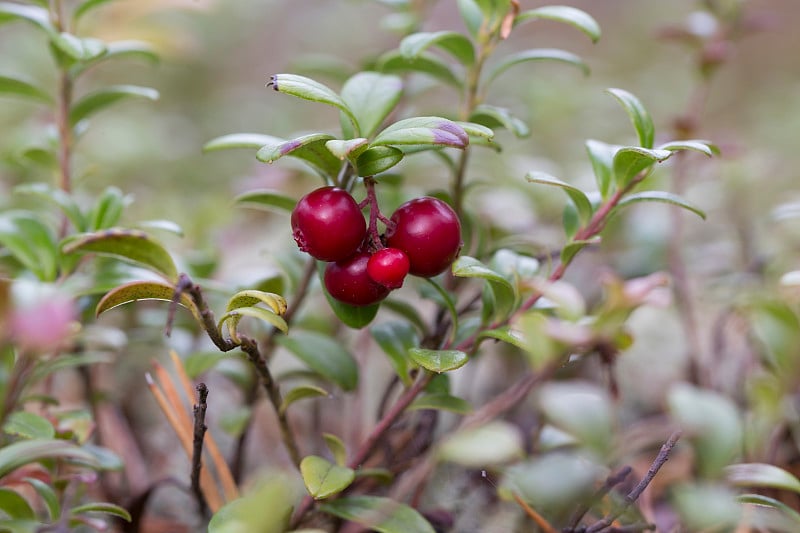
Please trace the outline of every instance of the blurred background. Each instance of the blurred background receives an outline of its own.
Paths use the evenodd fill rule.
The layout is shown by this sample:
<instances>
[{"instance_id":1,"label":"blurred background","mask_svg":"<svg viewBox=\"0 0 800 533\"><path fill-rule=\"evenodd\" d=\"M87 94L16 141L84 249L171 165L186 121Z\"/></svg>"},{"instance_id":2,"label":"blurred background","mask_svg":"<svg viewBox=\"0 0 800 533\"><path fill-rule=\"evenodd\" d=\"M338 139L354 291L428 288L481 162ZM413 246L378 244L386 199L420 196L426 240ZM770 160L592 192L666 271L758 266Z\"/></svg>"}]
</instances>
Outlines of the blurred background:
<instances>
[{"instance_id":1,"label":"blurred background","mask_svg":"<svg viewBox=\"0 0 800 533\"><path fill-rule=\"evenodd\" d=\"M591 300L598 298L597 274L610 269L627 278L669 269L675 256L682 257L691 303L690 316L678 306L643 310L631 319L639 341L619 363L619 380L630 417L661 408L668 384L689 374L686 351L698 353L701 382L735 396L749 358L734 356L749 349L742 326L719 320L739 299L767 292L798 297L778 282L785 272L800 269L800 218L785 215L800 212L800 59L800 3L793 0L751 0L745 3L748 23L729 48L719 51L726 59L704 87L696 52L675 38L678 26L701 33L714 31L714 21L703 16L697 0L572 0L564 2L587 11L599 21L604 34L596 46L570 28L542 21L516 30L497 54L534 47L563 48L582 56L591 68L590 76L557 64L525 64L508 71L490 91L491 102L508 108L530 125L530 137L519 139L502 130L496 137L504 152L475 151L467 179L480 185L466 201L478 214L509 234L521 234L535 252L556 249L563 243L561 195L524 182L527 171L543 170L583 188L593 189L593 176L583 145L587 138L622 144L636 142L633 128L605 88L620 87L637 95L654 115L658 142L672 140L690 118L693 137L712 140L722 148L722 158L706 161L698 154L688 154L688 172L676 186L674 167L664 166L652 178L652 188L679 189L709 215L706 221L655 203L638 206L613 222L602 246L583 255L568 276ZM398 22L388 2L345 0L120 0L94 12L81 21L80 33L111 40L138 39L152 42L162 59L157 65L136 61L99 65L77 88L78 95L110 82L154 86L162 95L157 102L130 101L97 115L76 149L76 188L92 198L108 185L116 185L134 200L122 221L169 218L183 227L184 237L164 234L166 245L184 261L218 261L214 279L243 286L278 270L280 257L294 254L288 216L234 207L235 195L258 188L276 188L297 199L319 181L290 160L264 165L248 150L203 154L201 146L214 137L235 132L265 133L287 138L306 131L336 131L339 117L333 109L287 97L265 87L270 75L283 71L307 75L338 89L344 79L399 43ZM35 140L49 137L49 117L22 100L0 99L0 207L12 206L11 189L21 183L48 180L49 170L22 160L21 152ZM0 26L0 72L23 73L43 88L56 85L51 60L41 36L20 24ZM139 378L155 352L163 353L163 312L155 313L149 330L131 331L130 358L113 371L123 385L117 393L133 402L144 386ZM407 185L406 194L446 188L447 173L425 156L406 160L396 169ZM442 114L454 109L450 89L420 80L412 88L426 93L407 110L418 114ZM454 1L428 2L429 15L420 30L463 29ZM405 199L391 192L384 197L386 212ZM546 3L521 0L523 10ZM180 334L165 342L181 349ZM125 319L118 315L106 319L112 324Z\"/></svg>"}]
</instances>

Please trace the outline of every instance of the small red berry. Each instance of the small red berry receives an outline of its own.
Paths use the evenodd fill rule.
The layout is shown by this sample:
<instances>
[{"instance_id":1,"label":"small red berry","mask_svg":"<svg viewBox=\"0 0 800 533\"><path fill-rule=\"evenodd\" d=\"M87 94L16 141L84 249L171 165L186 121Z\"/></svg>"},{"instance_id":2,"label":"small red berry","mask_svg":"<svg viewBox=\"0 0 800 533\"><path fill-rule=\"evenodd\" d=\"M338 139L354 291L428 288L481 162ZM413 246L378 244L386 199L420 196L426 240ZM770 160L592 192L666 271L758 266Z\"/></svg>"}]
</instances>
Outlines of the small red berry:
<instances>
[{"instance_id":1,"label":"small red berry","mask_svg":"<svg viewBox=\"0 0 800 533\"><path fill-rule=\"evenodd\" d=\"M391 217L391 223L386 232L386 241L388 246L402 250L409 257L411 274L422 277L431 277L439 274L448 268L457 256L462 245L460 223L456 214L450 206L443 201L430 197L422 197L407 202L399 207Z\"/></svg>"},{"instance_id":2,"label":"small red berry","mask_svg":"<svg viewBox=\"0 0 800 533\"><path fill-rule=\"evenodd\" d=\"M410 262L407 255L403 251L396 248L384 248L375 252L369 259L367 266L367 271L371 279L380 284L391 289L400 288L406 275L408 274L410 267Z\"/></svg>"},{"instance_id":3,"label":"small red berry","mask_svg":"<svg viewBox=\"0 0 800 533\"><path fill-rule=\"evenodd\" d=\"M350 194L341 188L331 187L323 187L309 193L299 200L291 215L291 223L294 238L299 248L317 259L325 261L336 261L344 259L354 254L360 246L366 234L366 222L356 202Z\"/></svg>"},{"instance_id":4,"label":"small red berry","mask_svg":"<svg viewBox=\"0 0 800 533\"><path fill-rule=\"evenodd\" d=\"M371 255L366 252L358 252L353 256L342 261L327 264L324 275L324 284L329 294L334 298L344 303L356 306L364 306L373 304L385 298L390 292L388 288L374 281L367 273L367 265Z\"/></svg>"}]
</instances>

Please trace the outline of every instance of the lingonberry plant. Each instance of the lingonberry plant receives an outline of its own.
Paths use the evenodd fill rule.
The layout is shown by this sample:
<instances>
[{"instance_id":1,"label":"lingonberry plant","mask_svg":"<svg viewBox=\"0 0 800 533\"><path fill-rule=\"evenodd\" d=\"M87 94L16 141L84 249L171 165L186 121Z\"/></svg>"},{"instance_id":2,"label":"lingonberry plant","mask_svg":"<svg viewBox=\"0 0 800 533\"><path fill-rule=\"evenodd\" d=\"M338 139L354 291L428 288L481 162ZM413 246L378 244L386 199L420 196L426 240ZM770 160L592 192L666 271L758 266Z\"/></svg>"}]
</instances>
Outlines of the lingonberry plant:
<instances>
[{"instance_id":1,"label":"lingonberry plant","mask_svg":"<svg viewBox=\"0 0 800 533\"><path fill-rule=\"evenodd\" d=\"M282 188L249 190L235 198L236 205L277 211L286 244L271 248L264 267L283 270L252 283L235 273L230 280L166 249L152 232L181 230L163 220L121 224L131 198L114 186L97 194L74 178L88 169L74 156L96 112L129 97L157 98L155 90L126 84L85 90L95 66L112 58L156 58L144 42L105 42L76 33L79 21L109 0L0 2L0 23L27 22L41 34L53 58L55 86L49 91L17 75L0 75L0 93L47 105L45 141L22 148L25 168L49 170L56 180L21 179L0 219L0 358L0 531L65 531L79 527L140 531L154 492L174 484L193 498L195 506L182 505L179 522L192 530L420 533L451 531L637 532L659 528L797 530L800 515L774 494L739 489L755 488L800 492L800 481L774 461L797 431L796 408L783 412L776 406L796 389L799 319L791 301L756 299L733 303L727 315L747 319L767 361L745 409L751 419L769 412L744 434L739 407L715 389L700 358L690 291L679 249L683 220L676 214L669 266L692 355L693 380L671 386L651 419L623 403L631 385L618 377L617 361L636 346L631 317L663 304L668 275L650 270L624 280L622 274L572 276L577 258L608 246L601 240L629 221L622 212L632 205L656 202L705 218L705 212L684 198L688 171L719 150L709 141L693 139L711 80L747 20L741 2L709 2L683 26L664 32L695 50L701 82L688 110L675 121L674 141L659 134L642 98L617 87L605 91L632 123L634 144L586 139L586 174L561 180L533 164L520 171L500 145L528 137L531 128L500 102L501 80L513 67L517 86L535 80L528 63L555 62L588 74L589 66L574 53L548 47L509 52L518 37L548 21L566 34L597 42L601 28L590 14L570 6L525 7L518 0L462 0L442 4L454 29L428 31L430 2L382 0L392 13L382 22L402 34L395 48L363 59L362 68L330 76L309 70L269 75L264 106L306 105L331 119L319 133L297 120L285 138L263 133L228 133L205 144L205 152L247 148L261 163L302 166ZM171 371L158 361L142 379L186 454L183 479L155 476L137 485L135 439L102 408L109 361L126 352L115 331L135 336L157 328L141 300L163 300L156 322L172 336ZM85 395L79 410L64 407L56 378L71 370L80 376ZM551 192L562 193L558 240L527 212L541 206L542 219L553 213ZM206 423L206 409L216 401L241 404L219 424L232 437L218 444L220 426ZM667 496L651 483L674 455L684 471L665 476L673 491ZM523 209L483 197L512 186L514 199L535 199ZM670 161L673 186L663 186L660 164ZM124 468L125 484L106 474ZM105 514L128 520L127 525L99 518ZM431 88L447 97L426 97ZM499 222L506 210L514 223Z\"/></svg>"}]
</instances>

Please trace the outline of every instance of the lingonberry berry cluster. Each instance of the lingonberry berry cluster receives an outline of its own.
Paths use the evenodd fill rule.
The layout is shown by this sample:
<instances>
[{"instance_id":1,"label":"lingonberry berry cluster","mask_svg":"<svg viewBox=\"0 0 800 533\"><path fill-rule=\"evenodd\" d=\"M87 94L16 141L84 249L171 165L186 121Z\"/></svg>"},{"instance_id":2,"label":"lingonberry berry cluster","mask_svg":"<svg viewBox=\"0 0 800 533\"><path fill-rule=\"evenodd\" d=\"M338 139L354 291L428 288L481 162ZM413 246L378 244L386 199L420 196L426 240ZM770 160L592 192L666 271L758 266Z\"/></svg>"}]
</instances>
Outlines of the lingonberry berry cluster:
<instances>
[{"instance_id":1,"label":"lingonberry berry cluster","mask_svg":"<svg viewBox=\"0 0 800 533\"><path fill-rule=\"evenodd\" d=\"M416 198L400 206L388 220L378 210L373 181L365 180L368 197L359 205L348 192L338 187L325 187L314 190L300 199L291 215L292 234L300 249L317 259L328 262L324 275L324 284L329 294L341 302L357 306L374 304L385 298L391 290L401 287L407 274L423 277L432 277L445 271L456 258L462 245L460 223L456 214L444 201L430 197ZM378 219L386 225L384 236L378 235L377 224ZM368 205L370 212L368 225L360 209Z\"/></svg>"}]
</instances>

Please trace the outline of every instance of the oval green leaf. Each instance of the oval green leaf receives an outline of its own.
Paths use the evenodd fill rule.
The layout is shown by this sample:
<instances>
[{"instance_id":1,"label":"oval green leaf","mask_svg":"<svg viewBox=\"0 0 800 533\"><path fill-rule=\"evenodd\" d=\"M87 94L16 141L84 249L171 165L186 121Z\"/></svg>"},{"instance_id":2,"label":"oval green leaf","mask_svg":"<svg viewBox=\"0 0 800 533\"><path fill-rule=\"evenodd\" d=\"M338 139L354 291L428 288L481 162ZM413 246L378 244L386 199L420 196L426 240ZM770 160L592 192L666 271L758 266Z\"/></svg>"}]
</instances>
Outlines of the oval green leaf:
<instances>
[{"instance_id":1,"label":"oval green leaf","mask_svg":"<svg viewBox=\"0 0 800 533\"><path fill-rule=\"evenodd\" d=\"M617 209L634 203L643 202L659 202L677 206L692 212L703 219L707 218L705 212L687 201L678 195L665 191L643 191L625 196L618 204Z\"/></svg>"},{"instance_id":2,"label":"oval green leaf","mask_svg":"<svg viewBox=\"0 0 800 533\"><path fill-rule=\"evenodd\" d=\"M710 157L721 154L720 153L719 147L709 141L701 140L682 140L665 143L657 148L661 150L680 151L689 150L699 152Z\"/></svg>"},{"instance_id":3,"label":"oval green leaf","mask_svg":"<svg viewBox=\"0 0 800 533\"><path fill-rule=\"evenodd\" d=\"M311 496L315 499L320 500L339 493L349 486L355 478L355 473L353 469L333 464L319 456L312 455L304 458L300 464L300 471L305 486Z\"/></svg>"},{"instance_id":4,"label":"oval green leaf","mask_svg":"<svg viewBox=\"0 0 800 533\"><path fill-rule=\"evenodd\" d=\"M14 490L7 488L0 488L0 510L4 516L4 520L0 522L0 524L10 518L14 520L31 520L35 518L35 514L29 503L21 494Z\"/></svg>"},{"instance_id":5,"label":"oval green leaf","mask_svg":"<svg viewBox=\"0 0 800 533\"><path fill-rule=\"evenodd\" d=\"M354 138L356 139L341 140L336 139L327 141L325 144L326 148L336 157L341 160L358 158L357 157L368 147L369 141L365 138Z\"/></svg>"},{"instance_id":6,"label":"oval green leaf","mask_svg":"<svg viewBox=\"0 0 800 533\"><path fill-rule=\"evenodd\" d=\"M356 160L355 164L358 176L373 176L383 172L395 166L403 159L404 155L403 151L393 146L374 146L361 153Z\"/></svg>"},{"instance_id":7,"label":"oval green leaf","mask_svg":"<svg viewBox=\"0 0 800 533\"><path fill-rule=\"evenodd\" d=\"M5 247L17 261L43 281L54 281L57 275L58 252L51 229L40 220L34 213L26 211L8 211L0 216L0 247Z\"/></svg>"},{"instance_id":8,"label":"oval green leaf","mask_svg":"<svg viewBox=\"0 0 800 533\"><path fill-rule=\"evenodd\" d=\"M463 84L463 76L457 75L448 64L438 57L429 53L422 53L411 59L404 56L398 51L391 51L381 56L377 61L376 68L382 72L400 74L415 73L424 74L453 87L461 88Z\"/></svg>"},{"instance_id":9,"label":"oval green leaf","mask_svg":"<svg viewBox=\"0 0 800 533\"><path fill-rule=\"evenodd\" d=\"M130 98L142 98L154 101L159 98L159 94L157 90L151 88L131 85L116 85L103 88L88 94L73 104L69 114L69 119L70 125L74 127L77 123L95 113L119 101Z\"/></svg>"},{"instance_id":10,"label":"oval green leaf","mask_svg":"<svg viewBox=\"0 0 800 533\"><path fill-rule=\"evenodd\" d=\"M359 130L358 120L353 112L340 96L331 89L323 84L309 78L302 76L290 74L276 74L271 77L268 86L272 86L274 90L300 98L333 106L339 109L350 121L354 129L354 136L362 136Z\"/></svg>"},{"instance_id":11,"label":"oval green leaf","mask_svg":"<svg viewBox=\"0 0 800 533\"><path fill-rule=\"evenodd\" d=\"M628 186L637 176L640 172L644 171L656 163L662 162L672 156L674 152L667 150L658 150L635 147L622 147L615 153L613 161L614 177L618 188L622 189Z\"/></svg>"},{"instance_id":12,"label":"oval green leaf","mask_svg":"<svg viewBox=\"0 0 800 533\"><path fill-rule=\"evenodd\" d=\"M442 410L464 415L471 413L473 409L469 402L461 398L445 393L433 393L419 396L406 410Z\"/></svg>"},{"instance_id":13,"label":"oval green leaf","mask_svg":"<svg viewBox=\"0 0 800 533\"><path fill-rule=\"evenodd\" d=\"M278 145L287 141L284 139L268 135L253 133L236 133L218 137L206 143L203 147L204 152L241 148L258 149L266 145Z\"/></svg>"},{"instance_id":14,"label":"oval green leaf","mask_svg":"<svg viewBox=\"0 0 800 533\"><path fill-rule=\"evenodd\" d=\"M286 348L313 370L320 375L338 385L344 390L349 391L356 387L358 380L358 368L352 356L342 345L329 337L318 333L303 331L294 331L291 336L280 336L275 338L278 344Z\"/></svg>"},{"instance_id":15,"label":"oval green leaf","mask_svg":"<svg viewBox=\"0 0 800 533\"><path fill-rule=\"evenodd\" d=\"M530 136L530 130L526 123L514 116L505 108L484 104L480 104L475 109L470 117L470 121L495 129L500 127L510 130L518 139Z\"/></svg>"},{"instance_id":16,"label":"oval green leaf","mask_svg":"<svg viewBox=\"0 0 800 533\"><path fill-rule=\"evenodd\" d=\"M91 453L67 441L58 439L38 439L15 442L0 449L0 479L22 466L45 459L58 459L76 462L86 466L96 468L99 464L95 456Z\"/></svg>"},{"instance_id":17,"label":"oval green leaf","mask_svg":"<svg viewBox=\"0 0 800 533\"><path fill-rule=\"evenodd\" d=\"M53 487L39 479L30 477L25 477L24 481L31 485L44 502L48 512L48 517L52 520L56 519L60 516L61 510L58 496Z\"/></svg>"},{"instance_id":18,"label":"oval green leaf","mask_svg":"<svg viewBox=\"0 0 800 533\"><path fill-rule=\"evenodd\" d=\"M304 385L295 388L288 392L284 397L279 408L279 413L284 414L290 405L300 400L309 398L322 397L326 397L331 394L323 388L311 385Z\"/></svg>"},{"instance_id":19,"label":"oval green leaf","mask_svg":"<svg viewBox=\"0 0 800 533\"><path fill-rule=\"evenodd\" d=\"M728 483L740 487L755 487L779 489L800 493L800 480L794 475L779 467L770 464L758 463L742 463L727 466L725 469L725 475Z\"/></svg>"},{"instance_id":20,"label":"oval green leaf","mask_svg":"<svg viewBox=\"0 0 800 533\"><path fill-rule=\"evenodd\" d=\"M413 327L408 322L386 322L370 328L370 332L377 343L388 357L391 365L398 376L406 386L410 386L412 382L409 372L408 357L409 350L419 344L419 339Z\"/></svg>"},{"instance_id":21,"label":"oval green leaf","mask_svg":"<svg viewBox=\"0 0 800 533\"><path fill-rule=\"evenodd\" d=\"M73 13L73 20L77 21L88 12L114 0L87 0L77 7Z\"/></svg>"},{"instance_id":22,"label":"oval green leaf","mask_svg":"<svg viewBox=\"0 0 800 533\"><path fill-rule=\"evenodd\" d=\"M596 236L591 239L585 240L577 240L569 242L562 250L560 256L561 263L569 264L578 253L584 248L588 246L599 244L601 240L600 236Z\"/></svg>"},{"instance_id":23,"label":"oval green leaf","mask_svg":"<svg viewBox=\"0 0 800 533\"><path fill-rule=\"evenodd\" d=\"M63 32L51 38L53 45L60 51L70 58L77 61L91 61L100 57L105 54L106 50L105 43L98 39L90 38L80 38L70 33Z\"/></svg>"},{"instance_id":24,"label":"oval green leaf","mask_svg":"<svg viewBox=\"0 0 800 533\"><path fill-rule=\"evenodd\" d=\"M69 72L72 78L76 78L89 68L101 63L112 59L128 57L134 57L143 59L151 63L158 63L160 58L151 44L143 41L133 40L126 40L107 43L105 53L89 60L80 62L70 67Z\"/></svg>"},{"instance_id":25,"label":"oval green leaf","mask_svg":"<svg viewBox=\"0 0 800 533\"><path fill-rule=\"evenodd\" d=\"M110 229L97 232L79 234L65 240L62 244L62 251L66 254L80 254L93 253L113 257L143 266L160 274L172 283L176 283L178 275L177 268L170 255L160 243L142 231L121 229Z\"/></svg>"},{"instance_id":26,"label":"oval green leaf","mask_svg":"<svg viewBox=\"0 0 800 533\"><path fill-rule=\"evenodd\" d=\"M411 359L420 366L432 372L441 373L451 371L459 368L465 365L469 358L465 352L458 350L434 350L419 348L411 348L408 353Z\"/></svg>"},{"instance_id":27,"label":"oval green leaf","mask_svg":"<svg viewBox=\"0 0 800 533\"><path fill-rule=\"evenodd\" d=\"M226 311L247 307L251 307L261 303L269 307L272 312L278 315L285 315L287 308L287 302L282 296L274 293L256 290L245 290L237 293L229 299L226 307Z\"/></svg>"},{"instance_id":28,"label":"oval green leaf","mask_svg":"<svg viewBox=\"0 0 800 533\"><path fill-rule=\"evenodd\" d=\"M617 146L590 139L585 144L595 177L597 185L603 199L607 199L610 195L614 183L613 179L614 157L619 147Z\"/></svg>"},{"instance_id":29,"label":"oval green leaf","mask_svg":"<svg viewBox=\"0 0 800 533\"><path fill-rule=\"evenodd\" d=\"M16 411L9 415L3 426L3 430L6 434L21 437L27 439L52 439L55 435L55 430L51 422L45 418L37 414L23 411Z\"/></svg>"},{"instance_id":30,"label":"oval green leaf","mask_svg":"<svg viewBox=\"0 0 800 533\"><path fill-rule=\"evenodd\" d=\"M347 80L342 88L341 97L345 104L350 108L358 123L360 137L371 137L396 105L401 97L403 86L402 80L397 76L372 72L359 72Z\"/></svg>"},{"instance_id":31,"label":"oval green leaf","mask_svg":"<svg viewBox=\"0 0 800 533\"><path fill-rule=\"evenodd\" d=\"M331 135L322 133L313 133L290 140L267 144L261 147L255 156L258 160L269 164L285 156L290 156L303 160L324 177L336 176L342 163L325 146L326 142L335 138Z\"/></svg>"},{"instance_id":32,"label":"oval green leaf","mask_svg":"<svg viewBox=\"0 0 800 533\"><path fill-rule=\"evenodd\" d=\"M240 307L228 311L222 315L218 323L218 328L221 332L223 326L227 323L229 335L234 342L239 344L241 341L237 331L238 325L242 318L247 317L258 319L276 328L284 333L288 333L288 325L284 319L270 310L258 307Z\"/></svg>"},{"instance_id":33,"label":"oval green leaf","mask_svg":"<svg viewBox=\"0 0 800 533\"><path fill-rule=\"evenodd\" d=\"M558 187L565 191L569 198L577 209L581 223L585 225L591 218L593 213L593 209L590 201L584 192L577 188L555 177L543 172L533 171L525 175L528 182Z\"/></svg>"},{"instance_id":34,"label":"oval green leaf","mask_svg":"<svg viewBox=\"0 0 800 533\"><path fill-rule=\"evenodd\" d=\"M524 452L522 435L517 427L507 422L501 421L494 421L478 427L465 428L451 434L440 443L437 452L437 457L441 460L452 462L471 468L478 468L503 464L522 457Z\"/></svg>"},{"instance_id":35,"label":"oval green leaf","mask_svg":"<svg viewBox=\"0 0 800 533\"><path fill-rule=\"evenodd\" d=\"M106 294L98 303L95 310L96 316L124 304L142 300L151 300L172 301L175 293L175 286L153 281L134 281L115 288ZM189 310L197 320L201 322L201 316L198 308L187 294L181 294L179 304Z\"/></svg>"},{"instance_id":36,"label":"oval green leaf","mask_svg":"<svg viewBox=\"0 0 800 533\"><path fill-rule=\"evenodd\" d=\"M579 56L563 50L557 49L546 49L533 49L511 54L505 57L498 63L491 68L485 78L485 84L489 84L508 69L516 65L527 62L536 61L554 61L564 63L579 68L585 75L589 75L589 67Z\"/></svg>"},{"instance_id":37,"label":"oval green leaf","mask_svg":"<svg viewBox=\"0 0 800 533\"><path fill-rule=\"evenodd\" d=\"M46 32L51 38L55 37L59 34L51 22L48 10L42 7L6 2L0 2L0 24L14 20L22 20L33 24Z\"/></svg>"},{"instance_id":38,"label":"oval green leaf","mask_svg":"<svg viewBox=\"0 0 800 533\"><path fill-rule=\"evenodd\" d=\"M396 122L386 128L375 138L370 146L393 145L417 145L448 146L463 148L468 145L469 139L467 134L462 127L447 119L439 117L414 117Z\"/></svg>"},{"instance_id":39,"label":"oval green leaf","mask_svg":"<svg viewBox=\"0 0 800 533\"><path fill-rule=\"evenodd\" d=\"M268 190L251 191L241 194L234 198L234 202L238 205L246 207L271 210L275 208L281 211L290 212L294 209L297 201L278 192Z\"/></svg>"},{"instance_id":40,"label":"oval green leaf","mask_svg":"<svg viewBox=\"0 0 800 533\"><path fill-rule=\"evenodd\" d=\"M412 59L417 57L428 48L434 46L439 48L449 53L465 66L469 66L473 64L475 60L475 52L472 43L467 37L460 33L452 31L439 31L435 32L422 32L409 35L402 40L399 47L401 54L408 59Z\"/></svg>"},{"instance_id":41,"label":"oval green leaf","mask_svg":"<svg viewBox=\"0 0 800 533\"><path fill-rule=\"evenodd\" d=\"M37 182L39 183L30 183L21 185L14 188L14 194L22 194L31 195L41 199L49 201L59 207L64 214L70 221L77 231L86 231L86 221L79 207L73 198L63 190L54 187L45 183Z\"/></svg>"},{"instance_id":42,"label":"oval green leaf","mask_svg":"<svg viewBox=\"0 0 800 533\"><path fill-rule=\"evenodd\" d=\"M639 99L629 92L622 89L612 88L605 90L616 99L627 113L637 133L641 147L649 149L653 147L655 135L655 128L651 116Z\"/></svg>"},{"instance_id":43,"label":"oval green leaf","mask_svg":"<svg viewBox=\"0 0 800 533\"><path fill-rule=\"evenodd\" d=\"M584 33L594 42L598 41L601 35L601 29L596 20L587 13L579 9L568 6L545 6L538 8L522 12L515 17L514 22L515 27L526 22L543 19L561 22L572 26Z\"/></svg>"},{"instance_id":44,"label":"oval green leaf","mask_svg":"<svg viewBox=\"0 0 800 533\"><path fill-rule=\"evenodd\" d=\"M0 95L18 96L40 102L48 103L52 103L52 98L48 93L29 82L21 79L7 76L0 76Z\"/></svg>"},{"instance_id":45,"label":"oval green leaf","mask_svg":"<svg viewBox=\"0 0 800 533\"><path fill-rule=\"evenodd\" d=\"M132 518L129 512L121 506L112 503L104 502L95 502L79 505L70 509L71 516L77 516L86 513L100 513L115 516L131 523Z\"/></svg>"},{"instance_id":46,"label":"oval green leaf","mask_svg":"<svg viewBox=\"0 0 800 533\"><path fill-rule=\"evenodd\" d=\"M346 449L342 440L336 435L329 433L323 433L322 435L328 448L331 452L335 459L337 464L342 465L346 465Z\"/></svg>"},{"instance_id":47,"label":"oval green leaf","mask_svg":"<svg viewBox=\"0 0 800 533\"><path fill-rule=\"evenodd\" d=\"M388 498L371 496L353 496L320 504L319 509L323 512L336 516L343 519L353 521L379 533L436 533L428 521L418 512L409 506Z\"/></svg>"}]
</instances>

